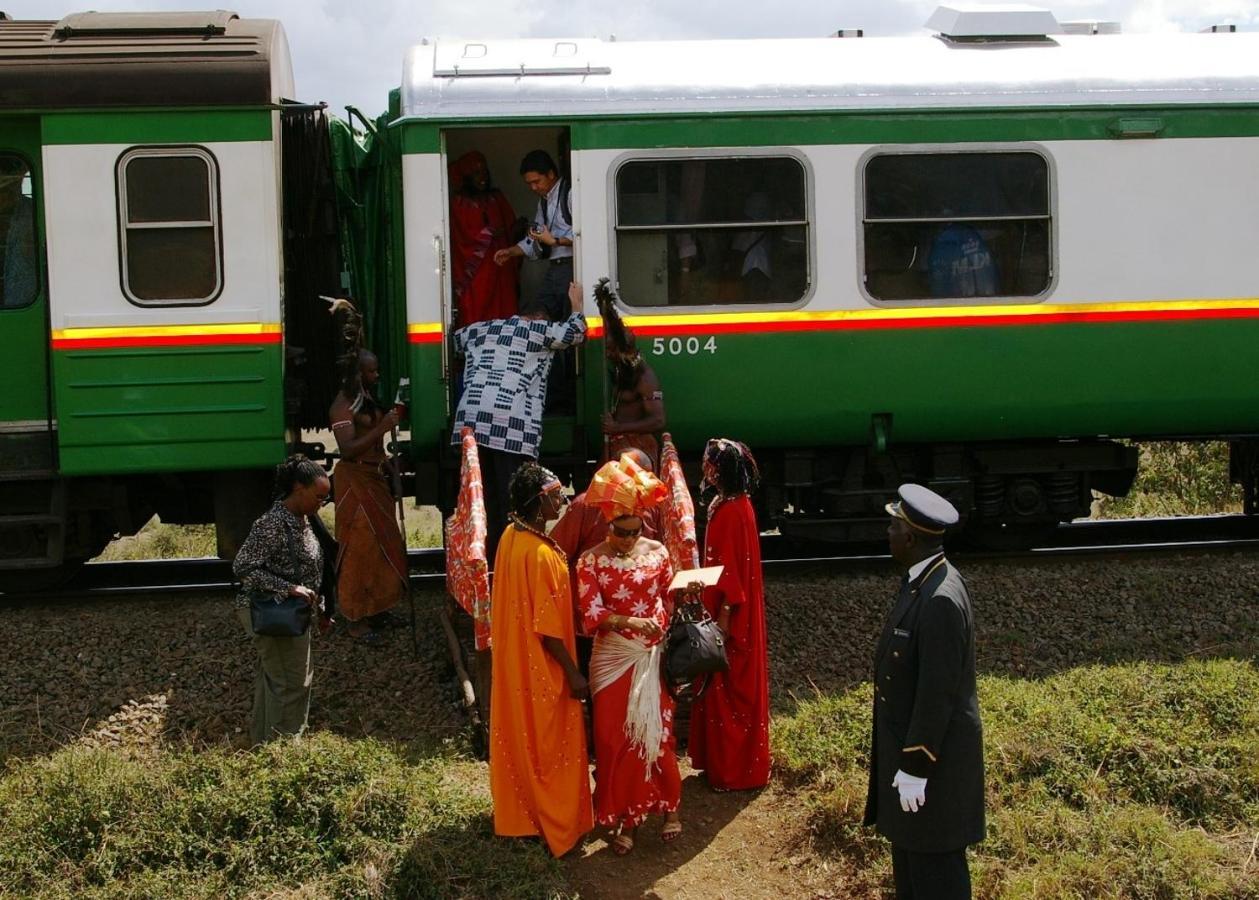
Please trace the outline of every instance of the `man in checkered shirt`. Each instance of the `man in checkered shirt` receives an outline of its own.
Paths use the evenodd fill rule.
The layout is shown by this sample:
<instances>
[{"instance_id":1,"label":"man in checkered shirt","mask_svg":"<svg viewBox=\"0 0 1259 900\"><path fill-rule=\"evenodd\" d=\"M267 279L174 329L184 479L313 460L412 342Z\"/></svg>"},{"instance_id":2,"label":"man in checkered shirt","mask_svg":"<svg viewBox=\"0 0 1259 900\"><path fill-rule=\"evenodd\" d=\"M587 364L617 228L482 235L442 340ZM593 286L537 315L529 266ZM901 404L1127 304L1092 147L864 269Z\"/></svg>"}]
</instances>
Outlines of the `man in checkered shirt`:
<instances>
[{"instance_id":1,"label":"man in checkered shirt","mask_svg":"<svg viewBox=\"0 0 1259 900\"><path fill-rule=\"evenodd\" d=\"M538 458L546 386L554 354L584 341L587 327L582 310L582 286L572 281L567 292L572 313L563 322L550 322L545 306L537 299L523 301L519 315L475 323L454 332L455 351L464 355L464 387L455 418L451 443L459 445L461 428L472 427L478 447L487 518L487 554L492 563L499 538L507 521L509 479L521 462Z\"/></svg>"}]
</instances>

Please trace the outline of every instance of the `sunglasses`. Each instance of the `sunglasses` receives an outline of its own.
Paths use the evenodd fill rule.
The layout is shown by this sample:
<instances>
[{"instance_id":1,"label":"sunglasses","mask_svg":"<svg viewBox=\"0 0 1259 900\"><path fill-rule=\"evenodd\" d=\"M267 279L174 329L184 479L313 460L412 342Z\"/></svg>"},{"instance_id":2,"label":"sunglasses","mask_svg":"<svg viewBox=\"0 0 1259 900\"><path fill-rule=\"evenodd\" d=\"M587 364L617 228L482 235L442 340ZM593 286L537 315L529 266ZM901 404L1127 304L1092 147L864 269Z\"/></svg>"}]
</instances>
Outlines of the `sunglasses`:
<instances>
[{"instance_id":1,"label":"sunglasses","mask_svg":"<svg viewBox=\"0 0 1259 900\"><path fill-rule=\"evenodd\" d=\"M629 529L620 527L613 523L610 523L610 529L615 536L623 538L629 538L638 537L641 533L642 529L641 525L636 528Z\"/></svg>"}]
</instances>

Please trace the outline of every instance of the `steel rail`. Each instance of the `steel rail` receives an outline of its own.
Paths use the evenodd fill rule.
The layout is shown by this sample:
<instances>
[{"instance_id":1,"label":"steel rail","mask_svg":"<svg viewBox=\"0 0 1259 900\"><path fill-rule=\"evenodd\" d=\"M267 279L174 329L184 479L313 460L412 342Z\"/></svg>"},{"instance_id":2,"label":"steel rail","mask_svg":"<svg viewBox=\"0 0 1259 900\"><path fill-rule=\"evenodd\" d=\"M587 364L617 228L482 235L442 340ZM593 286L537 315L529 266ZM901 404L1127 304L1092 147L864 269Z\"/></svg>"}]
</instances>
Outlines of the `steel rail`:
<instances>
[{"instance_id":1,"label":"steel rail","mask_svg":"<svg viewBox=\"0 0 1259 900\"><path fill-rule=\"evenodd\" d=\"M1259 549L1259 518L1236 515L1081 521L1059 526L1044 544L1028 549L1001 551L960 547L950 549L950 555L965 560L1027 561L1047 558L1111 556L1117 558L1141 554L1206 553ZM3 601L228 591L235 585L229 561L208 557L191 559L90 562L63 587L39 592L0 594ZM840 554L833 553L835 545L815 544L805 547L768 533L761 538L766 572L775 575L817 569L856 571L889 567L891 560L883 543L846 544ZM408 552L411 584L416 587L438 587L444 582L444 549L426 548Z\"/></svg>"}]
</instances>

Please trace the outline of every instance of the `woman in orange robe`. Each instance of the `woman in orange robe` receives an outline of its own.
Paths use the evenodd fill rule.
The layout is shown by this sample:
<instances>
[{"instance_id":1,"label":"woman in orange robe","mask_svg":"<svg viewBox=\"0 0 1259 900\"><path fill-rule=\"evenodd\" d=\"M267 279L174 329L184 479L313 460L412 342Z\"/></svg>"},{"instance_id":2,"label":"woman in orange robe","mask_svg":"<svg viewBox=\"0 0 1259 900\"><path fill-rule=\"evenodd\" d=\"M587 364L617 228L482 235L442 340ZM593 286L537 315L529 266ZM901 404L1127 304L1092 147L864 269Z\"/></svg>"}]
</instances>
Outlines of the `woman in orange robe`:
<instances>
[{"instance_id":1,"label":"woman in orange robe","mask_svg":"<svg viewBox=\"0 0 1259 900\"><path fill-rule=\"evenodd\" d=\"M546 522L556 519L564 503L561 484L551 472L529 461L512 476L509 489L512 512L496 553L491 601L492 686L490 708L490 777L495 834L502 836L541 836L557 858L570 850L593 825L586 744L581 700L588 695L587 683L574 662L575 638L569 573L564 555L544 533Z\"/></svg>"},{"instance_id":2,"label":"woman in orange robe","mask_svg":"<svg viewBox=\"0 0 1259 900\"><path fill-rule=\"evenodd\" d=\"M660 671L663 641L671 611L667 593L673 574L668 551L661 543L641 537L644 513L665 497L667 487L628 455L606 464L595 474L585 502L601 510L609 526L607 539L582 556L578 566L578 600L584 629L596 635L590 663L590 679L594 700L594 736L596 751L595 821L616 830L611 846L618 856L632 851L637 828L649 814L663 814L662 840L669 843L683 831L678 815L681 784L674 747L672 699L663 688Z\"/></svg>"},{"instance_id":3,"label":"woman in orange robe","mask_svg":"<svg viewBox=\"0 0 1259 900\"><path fill-rule=\"evenodd\" d=\"M721 791L751 789L766 786L770 775L768 670L766 628L759 532L749 495L760 479L757 467L749 449L740 442L716 438L707 444L703 461L704 481L718 490L709 512L705 541L704 566L724 566L718 584L704 590L704 605L726 635L728 671L710 676L710 683L692 707L688 750L694 768L704 771L710 786Z\"/></svg>"}]
</instances>

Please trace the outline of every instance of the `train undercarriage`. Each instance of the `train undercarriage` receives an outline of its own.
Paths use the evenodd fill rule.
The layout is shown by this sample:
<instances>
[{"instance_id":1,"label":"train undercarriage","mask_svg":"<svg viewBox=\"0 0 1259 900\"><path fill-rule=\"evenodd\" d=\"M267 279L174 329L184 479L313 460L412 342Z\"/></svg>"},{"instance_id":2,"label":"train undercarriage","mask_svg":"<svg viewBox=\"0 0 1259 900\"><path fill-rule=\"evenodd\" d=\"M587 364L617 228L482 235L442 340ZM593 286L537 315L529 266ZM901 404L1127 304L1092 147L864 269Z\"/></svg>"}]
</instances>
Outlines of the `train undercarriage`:
<instances>
[{"instance_id":1,"label":"train undercarriage","mask_svg":"<svg viewBox=\"0 0 1259 900\"><path fill-rule=\"evenodd\" d=\"M1137 472L1138 447L1112 440L1081 440L1046 443L1006 443L766 450L759 453L763 479L757 498L763 529L777 528L788 540L836 544L882 542L886 529L885 503L899 484L910 481L925 484L948 498L963 512L963 538L970 544L997 550L1031 546L1063 522L1089 515L1095 491L1113 496L1125 496ZM168 524L216 524L219 556L231 558L269 495L270 472L254 470L101 477L61 478L49 470L28 470L0 474L0 593L56 588L118 536L136 533L155 514ZM1230 480L1242 486L1245 513L1254 515L1259 481L1259 440L1230 442ZM688 473L698 480L698 468L687 465Z\"/></svg>"}]
</instances>

